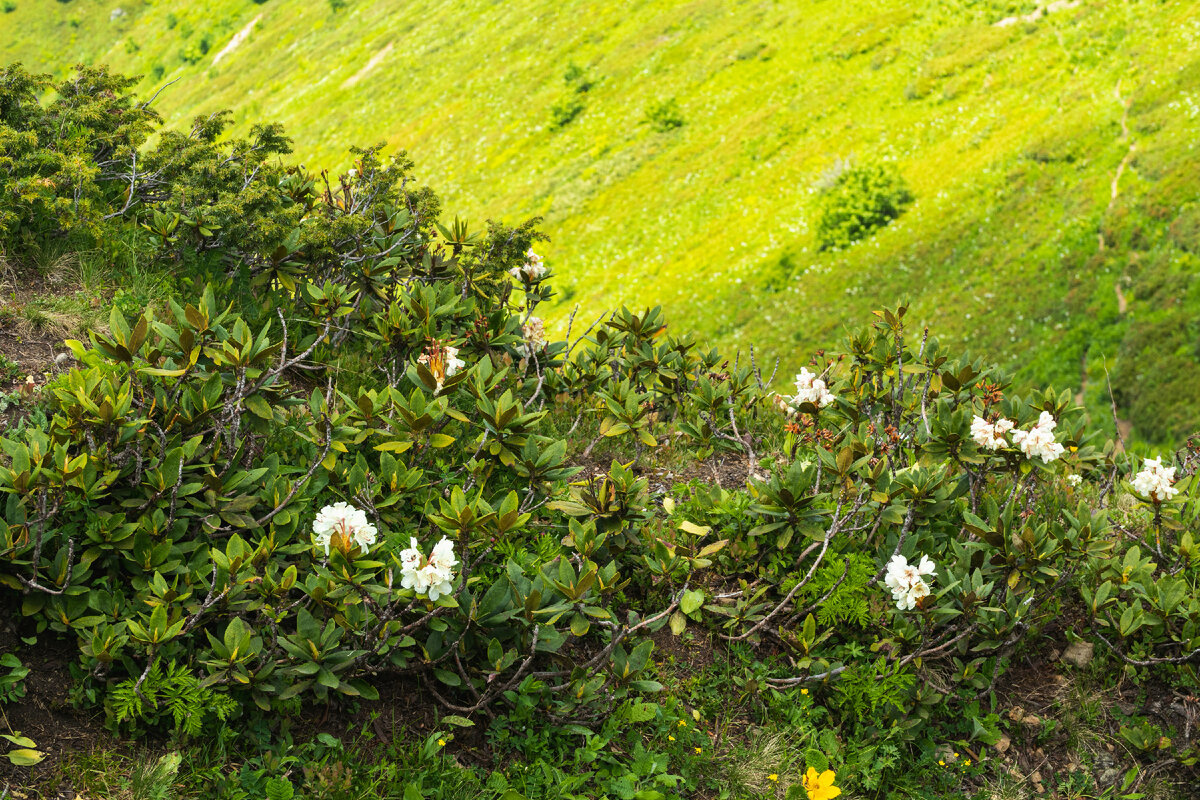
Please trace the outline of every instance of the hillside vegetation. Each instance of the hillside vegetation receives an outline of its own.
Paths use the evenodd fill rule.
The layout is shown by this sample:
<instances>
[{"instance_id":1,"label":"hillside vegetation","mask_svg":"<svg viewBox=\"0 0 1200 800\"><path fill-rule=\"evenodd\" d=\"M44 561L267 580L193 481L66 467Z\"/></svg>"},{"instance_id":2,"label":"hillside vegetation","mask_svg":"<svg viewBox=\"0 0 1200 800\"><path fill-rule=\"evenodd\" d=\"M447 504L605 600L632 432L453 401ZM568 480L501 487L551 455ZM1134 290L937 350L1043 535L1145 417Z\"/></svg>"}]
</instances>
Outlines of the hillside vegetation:
<instances>
[{"instance_id":1,"label":"hillside vegetation","mask_svg":"<svg viewBox=\"0 0 1200 800\"><path fill-rule=\"evenodd\" d=\"M484 203L445 201L407 155L352 145L344 169L315 171L298 159L284 125L217 112L165 125L142 80L85 64L56 80L12 64L0 72L0 800L67 796L143 800L898 800L1185 800L1200 783L1200 435L1158 458L1146 442L1114 441L1069 388L1028 385L1056 352L1022 340L1023 379L970 353L960 340L973 321L955 281L929 282L924 302L943 301L945 337L902 302L851 318L835 350L786 350L802 367L791 387L758 368L764 361L693 335L662 310L617 305L565 335L542 318L560 291L584 299L568 257L550 250L537 218L464 223ZM1181 416L1190 360L1186 277L1158 283L1160 309L1142 315L1147 275L1188 274L1186 208L1158 242L1146 208L1120 211L1146 140L1136 140L1133 105L1117 122L1129 130L1095 231L1095 293L1102 296L1105 260L1138 257L1146 270L1113 290L1125 327L1113 381L1126 414L1150 397ZM888 251L932 205L904 159L845 158L813 180L808 231L783 249L801 272ZM723 334L740 347L771 313L768 292L794 299L782 331L822 329L778 265L742 287L761 319ZM572 66L539 137L571 136L593 113L599 68ZM647 103L641 141L683 147L697 126L686 96ZM1068 317L1033 266L1021 292L997 292L1026 326L1032 297ZM700 320L734 299L670 304ZM949 273L963 263L928 250L919 265ZM221 47L231 59L255 34L245 26ZM753 339L785 352L781 338L760 331ZM198 64L217 43L182 52ZM1171 435L1167 413L1146 418Z\"/></svg>"},{"instance_id":2,"label":"hillside vegetation","mask_svg":"<svg viewBox=\"0 0 1200 800\"><path fill-rule=\"evenodd\" d=\"M185 128L194 116L233 108L239 132L263 118L282 121L308 166L350 167L347 144L386 141L389 153L405 148L448 205L474 220L541 215L552 241L544 250L559 290L549 321L562 325L576 303L586 321L611 304L662 305L679 323L734 348L755 345L761 364L779 356L786 376L871 308L907 297L915 323L935 324L942 336L1015 370L1019 381L1080 389L1094 416L1109 417L1109 378L1120 414L1144 440L1178 442L1200 413L1200 298L1195 287L1200 231L1194 130L1200 110L1200 13L1191 2L1078 2L1038 16L1036 4L951 0L919 4L873 0L770 2L486 2L223 0L201 3L14 0L0 19L0 59L61 76L75 62L101 63L145 76L136 90L145 98L165 86L155 104L172 128ZM823 192L845 164L893 164L916 200L894 224L849 249L820 252L815 239Z\"/></svg>"}]
</instances>

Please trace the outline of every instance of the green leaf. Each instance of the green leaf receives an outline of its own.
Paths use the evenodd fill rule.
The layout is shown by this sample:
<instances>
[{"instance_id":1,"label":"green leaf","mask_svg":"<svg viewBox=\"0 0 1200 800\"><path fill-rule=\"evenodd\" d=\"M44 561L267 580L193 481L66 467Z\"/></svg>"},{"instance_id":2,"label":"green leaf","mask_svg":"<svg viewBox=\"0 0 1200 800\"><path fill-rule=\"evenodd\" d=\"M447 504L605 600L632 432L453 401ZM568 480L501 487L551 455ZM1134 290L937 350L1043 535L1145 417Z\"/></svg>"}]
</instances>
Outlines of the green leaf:
<instances>
[{"instance_id":1,"label":"green leaf","mask_svg":"<svg viewBox=\"0 0 1200 800\"><path fill-rule=\"evenodd\" d=\"M274 416L271 406L261 395L252 395L246 398L245 402L247 409L257 416L265 420L272 420Z\"/></svg>"},{"instance_id":2,"label":"green leaf","mask_svg":"<svg viewBox=\"0 0 1200 800\"><path fill-rule=\"evenodd\" d=\"M32 766L37 764L44 760L47 754L42 752L31 749L19 749L8 752L8 757L11 763L17 766Z\"/></svg>"},{"instance_id":3,"label":"green leaf","mask_svg":"<svg viewBox=\"0 0 1200 800\"><path fill-rule=\"evenodd\" d=\"M683 594L680 601L680 608L684 614L690 614L696 611L703 603L705 598L703 590L690 590Z\"/></svg>"},{"instance_id":4,"label":"green leaf","mask_svg":"<svg viewBox=\"0 0 1200 800\"><path fill-rule=\"evenodd\" d=\"M658 710L658 704L649 702L639 702L633 704L629 710L629 720L636 723L648 721L655 718Z\"/></svg>"},{"instance_id":5,"label":"green leaf","mask_svg":"<svg viewBox=\"0 0 1200 800\"><path fill-rule=\"evenodd\" d=\"M462 683L461 677L457 673L442 669L433 669L434 673L438 680L447 685L453 687L459 687Z\"/></svg>"},{"instance_id":6,"label":"green leaf","mask_svg":"<svg viewBox=\"0 0 1200 800\"><path fill-rule=\"evenodd\" d=\"M294 788L291 783L287 778L276 778L272 777L266 783L264 789L267 800L291 800L294 796Z\"/></svg>"}]
</instances>

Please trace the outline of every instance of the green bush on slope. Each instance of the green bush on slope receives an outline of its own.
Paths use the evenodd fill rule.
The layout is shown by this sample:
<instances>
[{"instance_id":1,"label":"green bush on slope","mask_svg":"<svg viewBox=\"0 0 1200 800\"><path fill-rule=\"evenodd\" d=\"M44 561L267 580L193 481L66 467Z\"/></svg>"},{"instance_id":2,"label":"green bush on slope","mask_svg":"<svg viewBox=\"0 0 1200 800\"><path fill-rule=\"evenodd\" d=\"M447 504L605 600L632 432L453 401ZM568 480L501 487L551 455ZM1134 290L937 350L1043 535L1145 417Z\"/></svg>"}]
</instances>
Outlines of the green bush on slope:
<instances>
[{"instance_id":1,"label":"green bush on slope","mask_svg":"<svg viewBox=\"0 0 1200 800\"><path fill-rule=\"evenodd\" d=\"M835 250L847 248L898 218L914 200L911 190L900 174L889 165L878 164L852 167L839 174L824 194L823 207L817 228L817 237L822 250Z\"/></svg>"}]
</instances>

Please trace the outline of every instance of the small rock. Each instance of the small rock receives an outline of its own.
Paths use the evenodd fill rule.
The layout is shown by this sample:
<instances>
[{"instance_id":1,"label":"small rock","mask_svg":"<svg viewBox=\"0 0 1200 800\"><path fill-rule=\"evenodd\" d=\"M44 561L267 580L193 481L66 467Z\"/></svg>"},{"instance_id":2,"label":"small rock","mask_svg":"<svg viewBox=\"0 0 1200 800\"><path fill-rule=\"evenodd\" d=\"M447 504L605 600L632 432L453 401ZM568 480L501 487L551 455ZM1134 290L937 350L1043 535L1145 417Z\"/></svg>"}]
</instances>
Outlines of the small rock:
<instances>
[{"instance_id":1,"label":"small rock","mask_svg":"<svg viewBox=\"0 0 1200 800\"><path fill-rule=\"evenodd\" d=\"M1001 735L998 741L993 745L993 749L998 753L1003 753L1007 752L1011 745L1010 737L1006 735Z\"/></svg>"},{"instance_id":2,"label":"small rock","mask_svg":"<svg viewBox=\"0 0 1200 800\"><path fill-rule=\"evenodd\" d=\"M1090 642L1084 642L1080 641L1071 643L1062 654L1061 660L1080 668L1085 667L1090 663L1094 655L1094 644Z\"/></svg>"},{"instance_id":3,"label":"small rock","mask_svg":"<svg viewBox=\"0 0 1200 800\"><path fill-rule=\"evenodd\" d=\"M1008 714L1009 718L1013 721L1019 724L1031 726L1039 725L1041 721L1039 717L1026 711L1019 706L1013 708Z\"/></svg>"},{"instance_id":4,"label":"small rock","mask_svg":"<svg viewBox=\"0 0 1200 800\"><path fill-rule=\"evenodd\" d=\"M67 351L56 355L55 360L55 365L61 368L65 368L73 359L73 355Z\"/></svg>"},{"instance_id":5,"label":"small rock","mask_svg":"<svg viewBox=\"0 0 1200 800\"><path fill-rule=\"evenodd\" d=\"M1061 651L1057 649L1051 649L1048 654L1047 657L1050 662L1053 662L1058 660L1061 654Z\"/></svg>"}]
</instances>

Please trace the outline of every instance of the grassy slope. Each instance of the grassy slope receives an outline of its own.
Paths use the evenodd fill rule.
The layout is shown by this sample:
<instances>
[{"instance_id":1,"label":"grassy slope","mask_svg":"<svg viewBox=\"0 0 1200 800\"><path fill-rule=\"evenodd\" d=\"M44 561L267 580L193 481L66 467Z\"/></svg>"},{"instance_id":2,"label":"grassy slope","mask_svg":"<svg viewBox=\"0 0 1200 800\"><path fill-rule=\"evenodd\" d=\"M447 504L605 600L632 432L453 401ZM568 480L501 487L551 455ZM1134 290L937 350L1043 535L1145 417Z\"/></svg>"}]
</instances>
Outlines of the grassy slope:
<instances>
[{"instance_id":1,"label":"grassy slope","mask_svg":"<svg viewBox=\"0 0 1200 800\"><path fill-rule=\"evenodd\" d=\"M917 320L1019 370L1024 379L1078 388L1086 371L1088 403L1107 408L1106 369L1137 432L1151 438L1179 436L1200 416L1200 296L1193 280L1200 262L1200 185L1192 136L1200 113L1200 12L1195 3L1092 1L1035 22L995 28L996 18L1033 7L962 0L914 4L888 0L634 2L353 0L338 14L316 0L216 0L200 3L17 0L17 10L0 18L0 58L55 72L80 59L147 74L143 94L176 77L157 103L172 125L229 106L239 122L281 119L313 165L347 166L346 145L380 142L407 149L450 209L471 217L544 215L553 243L544 248L563 294L558 321L578 302L583 317L616 302L665 305L673 320L730 344L749 344L795 368L869 309L910 298ZM843 254L815 252L818 185L839 158L894 160L919 199L898 224ZM581 115L560 131L550 130L550 107L572 95L562 76L572 61L596 78ZM671 97L683 111L684 127L660 134L643 122L647 105ZM258 17L245 41L213 67L215 54ZM179 55L205 37L211 48L195 65ZM1111 184L1124 159L1116 200Z\"/></svg>"}]
</instances>

